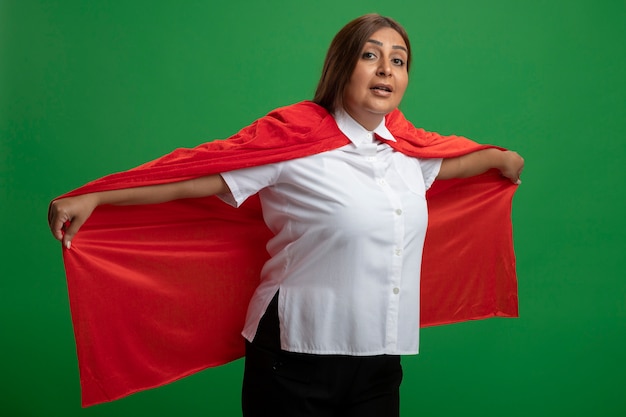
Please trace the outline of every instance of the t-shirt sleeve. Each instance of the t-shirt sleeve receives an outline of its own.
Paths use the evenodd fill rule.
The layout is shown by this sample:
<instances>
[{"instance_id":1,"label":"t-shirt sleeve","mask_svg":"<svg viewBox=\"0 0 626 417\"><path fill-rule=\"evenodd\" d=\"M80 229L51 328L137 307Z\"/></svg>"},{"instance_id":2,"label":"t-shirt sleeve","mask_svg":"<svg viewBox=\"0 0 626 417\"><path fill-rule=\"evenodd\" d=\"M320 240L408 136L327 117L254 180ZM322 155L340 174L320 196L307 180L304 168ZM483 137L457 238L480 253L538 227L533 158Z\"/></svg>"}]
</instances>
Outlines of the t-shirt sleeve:
<instances>
[{"instance_id":1,"label":"t-shirt sleeve","mask_svg":"<svg viewBox=\"0 0 626 417\"><path fill-rule=\"evenodd\" d=\"M280 173L282 165L281 163L275 163L225 172L220 174L230 189L230 193L219 194L218 196L221 200L234 207L239 207L249 197L257 193L261 190L276 183Z\"/></svg>"},{"instance_id":2,"label":"t-shirt sleeve","mask_svg":"<svg viewBox=\"0 0 626 417\"><path fill-rule=\"evenodd\" d=\"M443 159L439 158L427 158L429 159L420 158L419 160L420 166L424 180L426 190L428 190L436 178L439 173Z\"/></svg>"}]
</instances>

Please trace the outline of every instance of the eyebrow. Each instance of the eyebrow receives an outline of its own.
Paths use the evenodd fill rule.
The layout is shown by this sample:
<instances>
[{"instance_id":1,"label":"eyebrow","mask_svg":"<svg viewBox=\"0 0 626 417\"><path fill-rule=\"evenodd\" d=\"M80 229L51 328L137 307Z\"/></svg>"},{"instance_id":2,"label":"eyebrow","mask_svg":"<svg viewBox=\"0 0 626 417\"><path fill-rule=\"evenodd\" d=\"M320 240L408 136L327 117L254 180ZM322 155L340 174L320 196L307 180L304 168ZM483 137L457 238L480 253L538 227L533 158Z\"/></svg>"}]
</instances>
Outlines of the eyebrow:
<instances>
[{"instance_id":1,"label":"eyebrow","mask_svg":"<svg viewBox=\"0 0 626 417\"><path fill-rule=\"evenodd\" d=\"M397 45L392 45L392 49L397 49L402 50L408 53L407 48L403 47L405 46ZM371 39L370 38L367 42L375 44L379 46L383 46L383 43L377 40Z\"/></svg>"}]
</instances>

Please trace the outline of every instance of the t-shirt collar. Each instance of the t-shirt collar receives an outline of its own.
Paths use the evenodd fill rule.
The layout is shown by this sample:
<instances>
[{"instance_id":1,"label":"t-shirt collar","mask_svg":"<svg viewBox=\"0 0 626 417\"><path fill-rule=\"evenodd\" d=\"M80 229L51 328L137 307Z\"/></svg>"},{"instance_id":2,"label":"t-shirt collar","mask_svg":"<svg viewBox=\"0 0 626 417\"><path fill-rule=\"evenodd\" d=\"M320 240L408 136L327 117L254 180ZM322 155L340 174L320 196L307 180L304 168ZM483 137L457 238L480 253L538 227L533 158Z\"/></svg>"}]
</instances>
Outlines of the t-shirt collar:
<instances>
[{"instance_id":1,"label":"t-shirt collar","mask_svg":"<svg viewBox=\"0 0 626 417\"><path fill-rule=\"evenodd\" d=\"M387 128L385 124L385 118L372 132L366 129L355 120L346 112L341 109L335 112L334 117L337 124L342 133L357 147L365 143L372 143L373 139L372 133L383 139L395 142L396 140Z\"/></svg>"}]
</instances>

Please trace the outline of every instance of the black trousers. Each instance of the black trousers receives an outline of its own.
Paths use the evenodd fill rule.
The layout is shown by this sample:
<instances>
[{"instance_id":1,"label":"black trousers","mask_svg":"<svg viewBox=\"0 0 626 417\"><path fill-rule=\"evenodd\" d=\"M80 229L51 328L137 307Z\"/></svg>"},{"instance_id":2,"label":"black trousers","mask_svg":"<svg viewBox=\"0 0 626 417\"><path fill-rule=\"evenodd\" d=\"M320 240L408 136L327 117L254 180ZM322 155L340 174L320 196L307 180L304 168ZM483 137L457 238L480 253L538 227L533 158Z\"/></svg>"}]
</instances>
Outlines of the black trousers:
<instances>
[{"instance_id":1,"label":"black trousers","mask_svg":"<svg viewBox=\"0 0 626 417\"><path fill-rule=\"evenodd\" d=\"M352 417L399 417L399 389L402 378L402 370L399 356L382 355L376 356L314 355L287 352L280 349L280 338L277 307L277 297L275 297L262 320L254 341L246 345L246 357L242 395L242 408L244 417L305 417Z\"/></svg>"}]
</instances>

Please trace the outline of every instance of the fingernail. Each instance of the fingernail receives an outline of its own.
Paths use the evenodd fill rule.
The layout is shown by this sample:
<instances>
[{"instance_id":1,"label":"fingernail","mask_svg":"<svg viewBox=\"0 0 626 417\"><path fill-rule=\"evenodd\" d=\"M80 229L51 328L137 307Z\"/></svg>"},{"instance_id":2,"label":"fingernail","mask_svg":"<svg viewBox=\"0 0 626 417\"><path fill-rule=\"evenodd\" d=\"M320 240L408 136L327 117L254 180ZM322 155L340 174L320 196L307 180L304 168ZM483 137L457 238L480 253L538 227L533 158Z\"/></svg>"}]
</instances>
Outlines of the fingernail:
<instances>
[{"instance_id":1,"label":"fingernail","mask_svg":"<svg viewBox=\"0 0 626 417\"><path fill-rule=\"evenodd\" d=\"M66 249L68 249L68 251L71 247L71 241L67 241L66 244Z\"/></svg>"}]
</instances>

